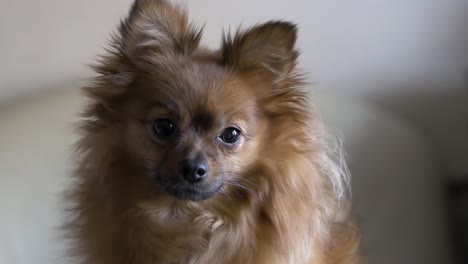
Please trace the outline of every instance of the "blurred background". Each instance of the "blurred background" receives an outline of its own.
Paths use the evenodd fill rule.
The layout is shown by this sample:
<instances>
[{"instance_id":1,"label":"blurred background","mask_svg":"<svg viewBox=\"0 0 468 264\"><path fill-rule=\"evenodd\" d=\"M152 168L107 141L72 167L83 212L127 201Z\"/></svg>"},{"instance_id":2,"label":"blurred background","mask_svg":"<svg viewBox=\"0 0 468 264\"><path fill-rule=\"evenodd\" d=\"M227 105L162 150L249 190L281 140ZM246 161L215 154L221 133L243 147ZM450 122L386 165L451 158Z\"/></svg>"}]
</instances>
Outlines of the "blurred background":
<instances>
[{"instance_id":1,"label":"blurred background","mask_svg":"<svg viewBox=\"0 0 468 264\"><path fill-rule=\"evenodd\" d=\"M306 87L331 131L343 137L353 181L355 209L363 232L363 250L367 257L366 263L468 263L468 0L306 0L272 1L182 0L196 24L205 26L204 45L215 48L219 45L222 29L244 27L271 19L291 20L299 25L300 67L307 71L310 84ZM102 54L110 35L127 12L133 0L68 0L16 1L0 0L0 213L0 263L61 263L57 251L64 246L53 231L61 218L58 194L66 182L70 167L70 146L76 138L71 130L77 114L83 103L78 90L92 74L87 66L98 54Z\"/></svg>"}]
</instances>

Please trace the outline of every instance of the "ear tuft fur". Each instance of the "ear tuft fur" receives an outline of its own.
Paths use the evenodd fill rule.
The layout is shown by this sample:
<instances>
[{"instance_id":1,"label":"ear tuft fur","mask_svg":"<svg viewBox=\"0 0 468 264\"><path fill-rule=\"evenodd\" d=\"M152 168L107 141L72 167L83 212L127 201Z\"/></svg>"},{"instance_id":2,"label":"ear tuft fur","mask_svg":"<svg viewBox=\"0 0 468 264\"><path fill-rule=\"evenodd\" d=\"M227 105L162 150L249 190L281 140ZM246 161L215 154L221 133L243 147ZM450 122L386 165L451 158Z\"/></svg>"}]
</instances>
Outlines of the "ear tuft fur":
<instances>
[{"instance_id":1,"label":"ear tuft fur","mask_svg":"<svg viewBox=\"0 0 468 264\"><path fill-rule=\"evenodd\" d=\"M277 77L281 77L290 73L295 65L298 53L295 49L295 44L297 36L297 26L289 22L279 21L271 21L266 23L255 26L243 32L237 31L234 35L226 34L223 36L221 52L221 65L232 67L239 70L244 70L259 69L266 70Z\"/></svg>"},{"instance_id":2,"label":"ear tuft fur","mask_svg":"<svg viewBox=\"0 0 468 264\"><path fill-rule=\"evenodd\" d=\"M126 52L131 54L142 50L149 49L158 52L170 52L168 53L187 55L194 51L197 47L201 38L202 30L196 28L193 24L189 22L185 9L180 6L173 5L167 1L163 0L135 0L128 17L121 22L120 33L123 44L125 44Z\"/></svg>"},{"instance_id":3,"label":"ear tuft fur","mask_svg":"<svg viewBox=\"0 0 468 264\"><path fill-rule=\"evenodd\" d=\"M198 47L202 34L202 29L197 29L188 19L186 12L182 7L174 5L165 0L135 0L128 15L121 23L117 34L112 35L110 46L106 55L100 56L92 68L98 75L92 86L84 88L85 93L91 98L101 103L107 108L111 108L117 97L125 94L129 85L133 82L136 76L136 71L138 64L157 60L159 56L188 56Z\"/></svg>"}]
</instances>

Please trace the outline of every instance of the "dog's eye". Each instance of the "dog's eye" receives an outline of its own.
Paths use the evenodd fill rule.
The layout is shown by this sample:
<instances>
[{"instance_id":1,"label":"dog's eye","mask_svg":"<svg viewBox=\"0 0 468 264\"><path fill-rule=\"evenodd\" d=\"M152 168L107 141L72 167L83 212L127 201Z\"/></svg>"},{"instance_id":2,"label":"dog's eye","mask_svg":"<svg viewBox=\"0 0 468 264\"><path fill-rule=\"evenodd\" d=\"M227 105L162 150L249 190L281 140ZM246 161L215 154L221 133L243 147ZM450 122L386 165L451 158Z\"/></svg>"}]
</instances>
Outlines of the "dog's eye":
<instances>
[{"instance_id":1,"label":"dog's eye","mask_svg":"<svg viewBox=\"0 0 468 264\"><path fill-rule=\"evenodd\" d=\"M153 126L153 128L155 135L161 138L165 138L171 136L175 131L175 126L170 120L165 118L161 118L154 121Z\"/></svg>"},{"instance_id":2,"label":"dog's eye","mask_svg":"<svg viewBox=\"0 0 468 264\"><path fill-rule=\"evenodd\" d=\"M225 129L220 136L221 140L226 143L231 144L238 142L240 138L241 133L240 133L239 129L238 129L234 127L229 127Z\"/></svg>"}]
</instances>

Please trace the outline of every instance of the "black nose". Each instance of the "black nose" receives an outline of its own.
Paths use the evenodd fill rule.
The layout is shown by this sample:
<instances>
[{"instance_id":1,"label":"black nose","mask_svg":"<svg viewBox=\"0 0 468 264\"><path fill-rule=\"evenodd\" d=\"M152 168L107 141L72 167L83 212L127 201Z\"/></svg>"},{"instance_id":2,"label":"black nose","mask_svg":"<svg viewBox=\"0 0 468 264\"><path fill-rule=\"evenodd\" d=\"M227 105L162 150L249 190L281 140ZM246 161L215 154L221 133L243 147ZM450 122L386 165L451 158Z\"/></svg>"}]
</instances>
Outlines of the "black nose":
<instances>
[{"instance_id":1,"label":"black nose","mask_svg":"<svg viewBox=\"0 0 468 264\"><path fill-rule=\"evenodd\" d=\"M205 161L196 159L184 159L186 160L182 160L179 164L179 171L180 173L188 182L193 183L199 182L201 181L208 176L208 165Z\"/></svg>"}]
</instances>

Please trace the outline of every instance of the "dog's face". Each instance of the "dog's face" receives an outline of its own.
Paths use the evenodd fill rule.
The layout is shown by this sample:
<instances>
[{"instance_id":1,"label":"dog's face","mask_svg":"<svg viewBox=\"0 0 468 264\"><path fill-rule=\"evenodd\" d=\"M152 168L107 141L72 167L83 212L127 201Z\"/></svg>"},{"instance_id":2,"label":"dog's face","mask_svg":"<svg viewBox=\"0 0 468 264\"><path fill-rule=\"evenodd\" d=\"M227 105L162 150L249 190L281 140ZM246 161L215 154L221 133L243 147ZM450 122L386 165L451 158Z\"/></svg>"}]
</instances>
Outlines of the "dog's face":
<instances>
[{"instance_id":1,"label":"dog's face","mask_svg":"<svg viewBox=\"0 0 468 264\"><path fill-rule=\"evenodd\" d=\"M130 157L138 166L142 167L145 175L152 178L159 187L168 193L182 199L199 200L208 198L220 191L224 184L234 184L235 178L243 176L243 171L256 158L257 144L262 137L256 133L262 126L262 121L258 117L256 98L251 87L235 75L227 72L221 67L213 64L202 63L183 58L164 65L156 69L147 69L148 74L141 75L133 88L135 92L131 108L136 112L128 119L126 135L127 147L131 153ZM158 74L152 74L153 70Z\"/></svg>"},{"instance_id":2,"label":"dog's face","mask_svg":"<svg viewBox=\"0 0 468 264\"><path fill-rule=\"evenodd\" d=\"M110 109L114 116L111 120L118 120L122 125L118 131L129 160L143 177L150 177L158 188L178 198L197 201L212 197L224 188L237 185L237 179L242 178L249 166L257 160L261 149L268 144L268 116L265 102L288 91L284 89L294 66L297 53L293 50L296 36L295 26L285 22L271 22L254 27L245 32L223 38L222 49L213 52L199 49L198 44L201 33L188 24L185 15L165 2L156 0L136 1L127 20L122 23L119 37L113 43L116 49L95 68L101 74L99 87L90 87L87 92L103 105L100 109Z\"/></svg>"}]
</instances>

